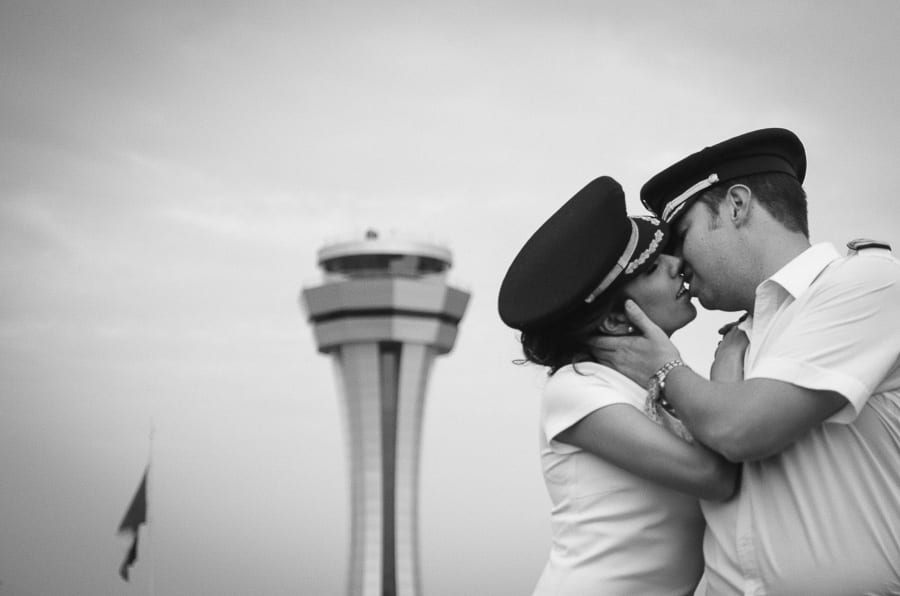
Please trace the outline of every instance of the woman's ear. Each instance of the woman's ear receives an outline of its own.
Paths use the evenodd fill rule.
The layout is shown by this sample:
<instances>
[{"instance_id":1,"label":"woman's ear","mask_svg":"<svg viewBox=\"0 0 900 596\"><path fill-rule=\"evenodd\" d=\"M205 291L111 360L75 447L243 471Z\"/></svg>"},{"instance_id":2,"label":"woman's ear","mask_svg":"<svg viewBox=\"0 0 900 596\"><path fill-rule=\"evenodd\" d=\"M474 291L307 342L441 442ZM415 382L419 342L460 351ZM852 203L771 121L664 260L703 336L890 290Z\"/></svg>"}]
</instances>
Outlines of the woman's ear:
<instances>
[{"instance_id":1,"label":"woman's ear","mask_svg":"<svg viewBox=\"0 0 900 596\"><path fill-rule=\"evenodd\" d=\"M624 313L617 312L613 312L604 317L598 326L599 330L604 334L618 336L633 334L634 329Z\"/></svg>"}]
</instances>

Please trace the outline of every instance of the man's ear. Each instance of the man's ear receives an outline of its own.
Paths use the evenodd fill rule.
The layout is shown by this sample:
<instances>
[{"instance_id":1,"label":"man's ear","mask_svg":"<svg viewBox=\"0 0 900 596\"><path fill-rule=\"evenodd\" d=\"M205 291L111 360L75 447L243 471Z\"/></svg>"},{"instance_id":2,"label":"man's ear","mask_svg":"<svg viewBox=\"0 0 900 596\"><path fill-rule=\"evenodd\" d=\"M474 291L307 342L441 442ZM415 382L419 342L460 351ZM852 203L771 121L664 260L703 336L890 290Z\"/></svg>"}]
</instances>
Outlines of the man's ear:
<instances>
[{"instance_id":1,"label":"man's ear","mask_svg":"<svg viewBox=\"0 0 900 596\"><path fill-rule=\"evenodd\" d=\"M740 227L747 223L749 217L752 194L750 188L743 184L735 184L728 189L723 204L727 215L735 227Z\"/></svg>"},{"instance_id":2,"label":"man's ear","mask_svg":"<svg viewBox=\"0 0 900 596\"><path fill-rule=\"evenodd\" d=\"M604 334L618 336L631 334L634 330L624 313L614 312L605 316L598 326L600 331Z\"/></svg>"}]
</instances>

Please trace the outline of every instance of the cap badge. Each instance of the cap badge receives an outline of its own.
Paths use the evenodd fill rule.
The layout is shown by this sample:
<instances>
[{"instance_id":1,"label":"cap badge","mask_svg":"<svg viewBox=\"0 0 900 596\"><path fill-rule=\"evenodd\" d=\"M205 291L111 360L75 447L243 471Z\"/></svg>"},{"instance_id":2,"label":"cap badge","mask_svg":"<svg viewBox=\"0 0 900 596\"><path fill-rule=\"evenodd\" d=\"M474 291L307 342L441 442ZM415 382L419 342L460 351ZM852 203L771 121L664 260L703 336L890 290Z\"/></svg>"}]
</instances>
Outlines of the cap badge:
<instances>
[{"instance_id":1,"label":"cap badge","mask_svg":"<svg viewBox=\"0 0 900 596\"><path fill-rule=\"evenodd\" d=\"M625 270L625 274L631 274L649 258L653 254L655 254L660 243L664 237L662 230L657 229L648 247L635 259L629 263Z\"/></svg>"}]
</instances>

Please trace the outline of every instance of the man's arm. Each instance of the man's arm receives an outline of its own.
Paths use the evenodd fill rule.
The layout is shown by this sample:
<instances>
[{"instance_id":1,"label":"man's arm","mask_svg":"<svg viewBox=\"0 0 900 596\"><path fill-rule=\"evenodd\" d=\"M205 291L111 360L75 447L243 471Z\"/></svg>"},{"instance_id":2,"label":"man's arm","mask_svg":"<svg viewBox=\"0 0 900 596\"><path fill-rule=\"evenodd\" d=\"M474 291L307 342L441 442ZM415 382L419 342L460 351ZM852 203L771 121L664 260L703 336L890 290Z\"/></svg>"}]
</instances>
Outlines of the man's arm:
<instances>
[{"instance_id":1,"label":"man's arm","mask_svg":"<svg viewBox=\"0 0 900 596\"><path fill-rule=\"evenodd\" d=\"M731 383L720 383L708 381L686 367L678 367L669 373L665 388L666 396L686 425L697 439L734 462L758 460L780 452L846 405L848 400L835 392L812 390L776 380L757 378Z\"/></svg>"},{"instance_id":2,"label":"man's arm","mask_svg":"<svg viewBox=\"0 0 900 596\"><path fill-rule=\"evenodd\" d=\"M740 382L711 382L686 367L678 367L670 372L666 380L665 395L695 438L733 461L757 460L779 452L845 405L848 400L834 392L812 390L770 379L752 379ZM665 334L631 301L626 301L626 310L631 322L642 331L642 336L616 337L601 337L595 340L595 355L641 385L646 385L650 377L666 363L680 357L678 351Z\"/></svg>"}]
</instances>

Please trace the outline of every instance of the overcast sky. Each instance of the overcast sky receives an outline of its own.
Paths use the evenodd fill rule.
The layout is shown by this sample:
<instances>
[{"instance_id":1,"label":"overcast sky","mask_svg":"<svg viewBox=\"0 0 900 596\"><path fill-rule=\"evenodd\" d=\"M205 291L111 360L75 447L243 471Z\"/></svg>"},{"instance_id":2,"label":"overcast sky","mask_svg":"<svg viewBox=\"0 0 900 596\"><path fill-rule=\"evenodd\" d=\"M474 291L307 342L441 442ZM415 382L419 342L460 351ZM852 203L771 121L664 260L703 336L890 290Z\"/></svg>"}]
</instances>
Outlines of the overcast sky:
<instances>
[{"instance_id":1,"label":"overcast sky","mask_svg":"<svg viewBox=\"0 0 900 596\"><path fill-rule=\"evenodd\" d=\"M0 13L0 596L81 596L147 594L152 580L158 595L342 594L347 563L349 512L345 439L330 361L317 353L298 298L302 286L317 283L316 251L326 242L360 235L367 228L445 244L454 254L451 282L473 293L454 352L434 364L425 414L420 500L423 584L427 596L529 594L549 547L548 507L537 458L537 410L541 371L511 364L520 354L513 334L496 317L496 294L505 269L525 239L548 215L592 178L606 173L623 183L633 213L642 213L637 194L644 180L690 151L752 129L779 125L794 130L807 146L812 239L842 246L855 236L877 237L900 245L900 97L900 3L826 1L448 2L55 2L1 0ZM150 429L154 427L150 523L130 585L115 574L128 542L114 533L151 454ZM708 313L674 338L691 364L706 371L724 315Z\"/></svg>"}]
</instances>

